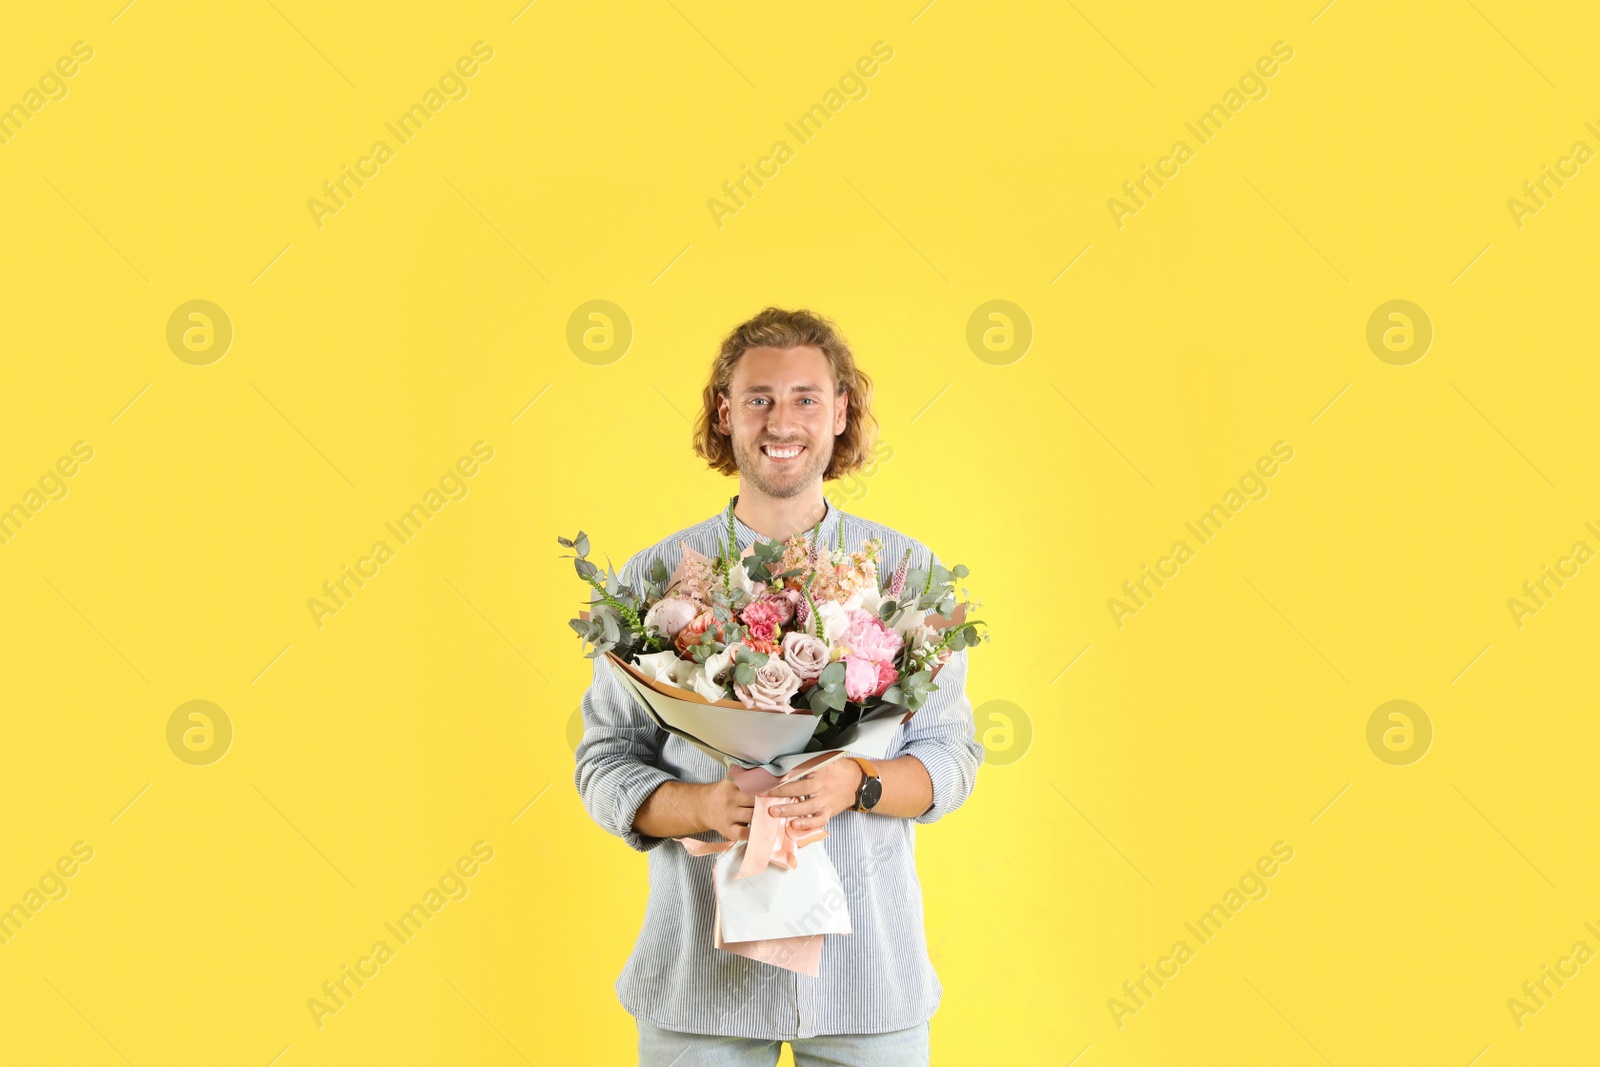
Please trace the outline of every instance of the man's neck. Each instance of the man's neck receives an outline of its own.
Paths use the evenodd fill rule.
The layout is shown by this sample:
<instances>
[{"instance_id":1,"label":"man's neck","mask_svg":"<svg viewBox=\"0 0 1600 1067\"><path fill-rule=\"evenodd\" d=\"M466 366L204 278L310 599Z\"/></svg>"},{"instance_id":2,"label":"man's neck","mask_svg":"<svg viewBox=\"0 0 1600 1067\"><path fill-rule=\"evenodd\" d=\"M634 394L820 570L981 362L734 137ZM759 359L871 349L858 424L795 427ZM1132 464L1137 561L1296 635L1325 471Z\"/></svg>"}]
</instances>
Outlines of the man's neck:
<instances>
[{"instance_id":1,"label":"man's neck","mask_svg":"<svg viewBox=\"0 0 1600 1067\"><path fill-rule=\"evenodd\" d=\"M774 498L747 487L741 478L740 489L734 509L735 516L745 525L766 539L782 541L808 531L824 518L828 510L820 481L811 489L791 497Z\"/></svg>"}]
</instances>

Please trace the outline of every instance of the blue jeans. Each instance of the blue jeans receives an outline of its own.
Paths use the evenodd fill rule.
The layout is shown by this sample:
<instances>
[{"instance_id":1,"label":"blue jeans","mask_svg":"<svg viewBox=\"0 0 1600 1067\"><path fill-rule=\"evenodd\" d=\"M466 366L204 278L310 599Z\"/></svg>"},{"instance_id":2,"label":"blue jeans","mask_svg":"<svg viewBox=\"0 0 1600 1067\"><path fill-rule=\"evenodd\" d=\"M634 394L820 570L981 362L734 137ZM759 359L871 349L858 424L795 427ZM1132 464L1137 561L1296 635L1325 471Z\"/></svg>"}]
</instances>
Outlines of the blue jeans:
<instances>
[{"instance_id":1,"label":"blue jeans","mask_svg":"<svg viewBox=\"0 0 1600 1067\"><path fill-rule=\"evenodd\" d=\"M878 1034L854 1035L823 1035L789 1041L796 1067L930 1067L930 1029L927 1022L908 1029ZM636 1018L639 1034L640 1067L773 1067L778 1063L781 1041L702 1035L667 1030Z\"/></svg>"}]
</instances>

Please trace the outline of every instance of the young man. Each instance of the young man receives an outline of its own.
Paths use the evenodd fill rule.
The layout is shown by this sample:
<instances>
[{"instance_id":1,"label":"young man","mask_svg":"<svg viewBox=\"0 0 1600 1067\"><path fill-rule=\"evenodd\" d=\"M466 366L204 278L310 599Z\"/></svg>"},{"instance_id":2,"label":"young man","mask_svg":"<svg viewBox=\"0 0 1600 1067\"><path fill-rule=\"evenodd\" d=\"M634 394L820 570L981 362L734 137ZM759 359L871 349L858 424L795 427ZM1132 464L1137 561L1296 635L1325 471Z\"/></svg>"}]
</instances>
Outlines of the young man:
<instances>
[{"instance_id":1,"label":"young man","mask_svg":"<svg viewBox=\"0 0 1600 1067\"><path fill-rule=\"evenodd\" d=\"M927 955L911 822L931 823L961 805L972 792L982 755L965 689L967 658L963 649L937 675L938 690L897 733L873 781L855 760L840 759L772 792L791 799L780 810L800 833L826 826L825 847L845 891L854 932L824 937L819 979L715 949L711 933L715 910L710 859L692 857L671 837L746 839L753 806L718 763L678 737L662 732L600 662L582 704L586 730L576 754L575 783L594 821L649 856L650 893L641 934L616 986L621 1003L637 1019L641 1067L773 1067L783 1041L790 1041L797 1067L815 1064L925 1067L929 1060L928 1024L942 991ZM823 498L823 482L855 471L870 455L876 424L870 412L871 384L830 322L809 312L768 308L728 334L714 363L695 434L695 450L717 471L740 477L733 513L740 551L757 538L781 540L820 527L821 542L856 549L873 536L882 540L887 560L898 561L910 547L913 567L938 561L926 547L892 529L836 510ZM673 572L685 546L716 556L729 528L724 510L630 558L622 572L632 583L658 560Z\"/></svg>"}]
</instances>

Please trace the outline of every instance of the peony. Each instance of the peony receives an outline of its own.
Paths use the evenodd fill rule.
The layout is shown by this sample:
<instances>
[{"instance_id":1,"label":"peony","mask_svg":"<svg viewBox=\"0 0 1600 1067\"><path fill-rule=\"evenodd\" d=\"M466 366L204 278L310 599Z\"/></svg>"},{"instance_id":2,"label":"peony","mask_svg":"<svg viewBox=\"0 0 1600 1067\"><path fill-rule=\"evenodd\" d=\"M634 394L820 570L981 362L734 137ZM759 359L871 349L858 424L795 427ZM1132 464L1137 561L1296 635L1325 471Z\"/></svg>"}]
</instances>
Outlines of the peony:
<instances>
[{"instance_id":1,"label":"peony","mask_svg":"<svg viewBox=\"0 0 1600 1067\"><path fill-rule=\"evenodd\" d=\"M904 644L900 634L866 611L855 611L848 616L849 625L839 642L847 647L850 655L875 662L891 661Z\"/></svg>"},{"instance_id":2,"label":"peony","mask_svg":"<svg viewBox=\"0 0 1600 1067\"><path fill-rule=\"evenodd\" d=\"M854 656L846 656L843 660L845 667L845 690L847 698L852 701L863 702L873 695L878 686L879 678L878 665L870 660Z\"/></svg>"},{"instance_id":3,"label":"peony","mask_svg":"<svg viewBox=\"0 0 1600 1067\"><path fill-rule=\"evenodd\" d=\"M660 600L650 608L646 614L644 622L647 627L654 627L669 638L675 636L699 614L702 609L698 604L683 597L669 596Z\"/></svg>"},{"instance_id":4,"label":"peony","mask_svg":"<svg viewBox=\"0 0 1600 1067\"><path fill-rule=\"evenodd\" d=\"M765 664L756 669L754 681L749 685L735 684L734 689L739 699L747 707L783 712L794 712L788 701L799 691L801 678L778 656L770 656Z\"/></svg>"},{"instance_id":5,"label":"peony","mask_svg":"<svg viewBox=\"0 0 1600 1067\"><path fill-rule=\"evenodd\" d=\"M802 681L815 680L829 663L829 649L819 638L799 632L792 632L785 635L782 641L781 650L783 659Z\"/></svg>"}]
</instances>

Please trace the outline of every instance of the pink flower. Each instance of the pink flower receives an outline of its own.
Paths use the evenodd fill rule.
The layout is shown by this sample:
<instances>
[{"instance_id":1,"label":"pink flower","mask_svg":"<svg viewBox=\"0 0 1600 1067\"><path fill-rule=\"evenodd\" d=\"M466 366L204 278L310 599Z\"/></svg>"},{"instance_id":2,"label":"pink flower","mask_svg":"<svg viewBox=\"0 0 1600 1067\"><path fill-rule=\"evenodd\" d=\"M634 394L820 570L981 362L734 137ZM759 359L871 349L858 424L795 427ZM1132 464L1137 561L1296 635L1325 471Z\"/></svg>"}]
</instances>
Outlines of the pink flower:
<instances>
[{"instance_id":1,"label":"pink flower","mask_svg":"<svg viewBox=\"0 0 1600 1067\"><path fill-rule=\"evenodd\" d=\"M877 689L880 677L878 665L872 661L854 656L846 656L843 660L845 667L845 688L847 699L861 703L872 696Z\"/></svg>"},{"instance_id":2,"label":"pink flower","mask_svg":"<svg viewBox=\"0 0 1600 1067\"><path fill-rule=\"evenodd\" d=\"M783 614L779 624L786 625L794 618L797 609L803 602L803 596L798 590L790 589L784 589L772 595L771 600Z\"/></svg>"},{"instance_id":3,"label":"pink flower","mask_svg":"<svg viewBox=\"0 0 1600 1067\"><path fill-rule=\"evenodd\" d=\"M840 642L848 648L850 655L876 663L892 660L903 644L900 634L887 626L879 619L863 609L850 612L849 625Z\"/></svg>"},{"instance_id":4,"label":"pink flower","mask_svg":"<svg viewBox=\"0 0 1600 1067\"><path fill-rule=\"evenodd\" d=\"M667 637L674 637L700 613L702 609L698 604L683 597L669 596L660 600L649 609L644 620L645 624L656 628Z\"/></svg>"},{"instance_id":5,"label":"pink flower","mask_svg":"<svg viewBox=\"0 0 1600 1067\"><path fill-rule=\"evenodd\" d=\"M828 665L829 650L823 642L811 635L795 631L784 635L781 645L783 658L803 682L815 680Z\"/></svg>"},{"instance_id":6,"label":"pink flower","mask_svg":"<svg viewBox=\"0 0 1600 1067\"><path fill-rule=\"evenodd\" d=\"M724 629L722 624L715 622L713 611L707 609L680 629L673 638L673 644L680 656L686 659L690 658L690 647L699 642L701 637L707 630L711 630L719 641L724 639Z\"/></svg>"},{"instance_id":7,"label":"pink flower","mask_svg":"<svg viewBox=\"0 0 1600 1067\"><path fill-rule=\"evenodd\" d=\"M785 614L784 610L774 598L762 597L747 605L739 615L749 630L748 642L753 648L768 654L775 652Z\"/></svg>"},{"instance_id":8,"label":"pink flower","mask_svg":"<svg viewBox=\"0 0 1600 1067\"><path fill-rule=\"evenodd\" d=\"M877 687L871 695L878 697L899 680L899 673L890 661L882 661L877 664L879 674Z\"/></svg>"},{"instance_id":9,"label":"pink flower","mask_svg":"<svg viewBox=\"0 0 1600 1067\"><path fill-rule=\"evenodd\" d=\"M781 658L772 655L762 667L756 669L753 682L748 685L734 683L735 694L746 707L789 713L797 711L788 702L799 690L801 680Z\"/></svg>"}]
</instances>

